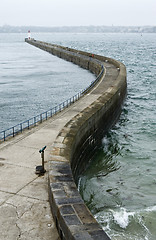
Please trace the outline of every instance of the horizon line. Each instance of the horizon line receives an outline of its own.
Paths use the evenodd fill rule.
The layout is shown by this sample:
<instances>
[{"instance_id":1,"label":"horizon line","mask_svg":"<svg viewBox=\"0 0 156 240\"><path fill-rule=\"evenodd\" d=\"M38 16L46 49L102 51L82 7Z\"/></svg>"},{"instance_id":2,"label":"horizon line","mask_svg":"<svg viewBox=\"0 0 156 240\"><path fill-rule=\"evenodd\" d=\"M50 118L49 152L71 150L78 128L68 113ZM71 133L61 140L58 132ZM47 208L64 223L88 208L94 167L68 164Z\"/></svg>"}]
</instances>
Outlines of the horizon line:
<instances>
[{"instance_id":1,"label":"horizon line","mask_svg":"<svg viewBox=\"0 0 156 240\"><path fill-rule=\"evenodd\" d=\"M55 28L70 27L156 27L156 25L113 25L115 24L109 25L70 25L54 26L48 26L44 25L46 26L36 25L18 25L2 24L4 25L0 25L0 27L34 27L49 28Z\"/></svg>"}]
</instances>

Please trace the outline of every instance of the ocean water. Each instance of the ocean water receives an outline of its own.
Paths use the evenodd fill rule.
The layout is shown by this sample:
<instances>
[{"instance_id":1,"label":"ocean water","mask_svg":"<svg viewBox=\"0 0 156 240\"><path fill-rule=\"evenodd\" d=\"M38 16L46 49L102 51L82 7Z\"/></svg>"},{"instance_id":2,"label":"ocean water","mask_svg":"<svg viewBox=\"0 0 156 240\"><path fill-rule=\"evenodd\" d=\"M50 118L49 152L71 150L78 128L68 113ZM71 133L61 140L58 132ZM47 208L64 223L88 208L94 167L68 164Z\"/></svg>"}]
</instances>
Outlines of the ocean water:
<instances>
[{"instance_id":1,"label":"ocean water","mask_svg":"<svg viewBox=\"0 0 156 240\"><path fill-rule=\"evenodd\" d=\"M103 138L101 143L101 147L97 152L95 158L85 172L80 176L78 185L81 195L89 208L108 235L114 240L156 240L156 103L156 34L110 34L94 33L96 34L42 33L33 33L31 36L37 39L54 43L95 53L114 58L124 63L127 69L127 74L128 92L119 121ZM24 34L0 34L1 53L0 54L0 129L9 127L19 122L35 115L52 107L84 88L95 77L86 71L70 63L66 62L23 42Z\"/></svg>"},{"instance_id":2,"label":"ocean water","mask_svg":"<svg viewBox=\"0 0 156 240\"><path fill-rule=\"evenodd\" d=\"M0 132L17 124L52 108L71 97L85 88L95 79L95 76L88 71L81 68L71 63L67 62L24 42L26 34L4 34L0 34ZM51 35L50 39L52 39Z\"/></svg>"},{"instance_id":3,"label":"ocean water","mask_svg":"<svg viewBox=\"0 0 156 240\"><path fill-rule=\"evenodd\" d=\"M104 137L102 141L101 147L98 151L95 158L85 172L80 176L79 183L79 190L85 202L103 228L112 239L133 240L156 240L156 34L147 34L143 35L139 34L109 34L103 36L103 40L100 38L96 45L96 52L102 54L112 57L119 60L125 64L127 68L128 94L118 123Z\"/></svg>"}]
</instances>

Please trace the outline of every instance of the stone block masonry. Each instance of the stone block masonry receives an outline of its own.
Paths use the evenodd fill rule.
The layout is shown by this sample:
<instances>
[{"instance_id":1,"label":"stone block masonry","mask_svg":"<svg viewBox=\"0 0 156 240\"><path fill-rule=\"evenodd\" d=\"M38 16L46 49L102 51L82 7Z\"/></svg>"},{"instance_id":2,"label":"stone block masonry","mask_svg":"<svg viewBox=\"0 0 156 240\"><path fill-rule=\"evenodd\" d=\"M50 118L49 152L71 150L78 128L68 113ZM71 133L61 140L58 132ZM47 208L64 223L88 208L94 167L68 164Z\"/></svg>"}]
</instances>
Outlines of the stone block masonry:
<instances>
[{"instance_id":1,"label":"stone block masonry","mask_svg":"<svg viewBox=\"0 0 156 240\"><path fill-rule=\"evenodd\" d=\"M101 144L101 140L106 131L116 122L120 114L122 105L125 97L127 88L126 77L126 69L123 64L115 60L98 55L72 49L65 47L34 40L30 40L26 39L27 42L46 51L89 70L97 75L100 73L103 65L105 70L95 87L92 89L78 101L68 108L68 113L71 117L68 121L64 122L62 129L58 133L56 139L51 144L49 158L49 178L48 182L49 190L49 199L54 220L61 239L66 240L105 240L110 239L100 226L96 221L84 203L77 189L76 185L78 177L86 167L88 162L94 155L98 146Z\"/></svg>"}]
</instances>

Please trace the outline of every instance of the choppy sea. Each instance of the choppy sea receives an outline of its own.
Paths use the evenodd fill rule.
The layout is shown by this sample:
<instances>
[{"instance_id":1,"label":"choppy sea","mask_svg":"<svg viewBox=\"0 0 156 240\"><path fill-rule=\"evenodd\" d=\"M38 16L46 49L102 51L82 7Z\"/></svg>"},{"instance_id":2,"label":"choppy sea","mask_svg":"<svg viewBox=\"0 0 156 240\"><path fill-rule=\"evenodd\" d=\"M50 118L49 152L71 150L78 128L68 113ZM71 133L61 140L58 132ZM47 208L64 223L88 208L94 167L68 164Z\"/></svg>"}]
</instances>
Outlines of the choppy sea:
<instances>
[{"instance_id":1,"label":"choppy sea","mask_svg":"<svg viewBox=\"0 0 156 240\"><path fill-rule=\"evenodd\" d=\"M114 58L124 63L127 69L127 75L128 91L126 100L118 123L103 138L101 145L94 159L86 170L79 178L79 190L86 204L112 240L156 240L156 34L101 33L80 34L76 33L32 33L35 39L41 40L87 51ZM14 125L54 106L78 92L87 86L95 77L95 76L73 64L64 61L36 48L24 43L25 34L0 34L0 131Z\"/></svg>"}]
</instances>

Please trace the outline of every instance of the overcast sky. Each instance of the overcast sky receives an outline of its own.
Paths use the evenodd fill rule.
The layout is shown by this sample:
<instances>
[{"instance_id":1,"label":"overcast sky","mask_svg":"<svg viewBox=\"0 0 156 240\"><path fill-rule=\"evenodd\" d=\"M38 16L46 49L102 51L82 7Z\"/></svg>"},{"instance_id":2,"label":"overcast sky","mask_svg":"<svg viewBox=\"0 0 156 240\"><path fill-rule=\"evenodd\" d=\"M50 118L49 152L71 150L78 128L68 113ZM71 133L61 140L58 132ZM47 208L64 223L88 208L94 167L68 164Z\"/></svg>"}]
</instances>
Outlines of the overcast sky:
<instances>
[{"instance_id":1,"label":"overcast sky","mask_svg":"<svg viewBox=\"0 0 156 240\"><path fill-rule=\"evenodd\" d=\"M133 26L152 25L156 25L156 0L0 0L0 26L6 25L23 26L21 25L30 26L68 26L99 25L112 26L110 25L119 26Z\"/></svg>"}]
</instances>

